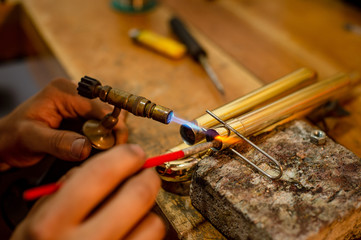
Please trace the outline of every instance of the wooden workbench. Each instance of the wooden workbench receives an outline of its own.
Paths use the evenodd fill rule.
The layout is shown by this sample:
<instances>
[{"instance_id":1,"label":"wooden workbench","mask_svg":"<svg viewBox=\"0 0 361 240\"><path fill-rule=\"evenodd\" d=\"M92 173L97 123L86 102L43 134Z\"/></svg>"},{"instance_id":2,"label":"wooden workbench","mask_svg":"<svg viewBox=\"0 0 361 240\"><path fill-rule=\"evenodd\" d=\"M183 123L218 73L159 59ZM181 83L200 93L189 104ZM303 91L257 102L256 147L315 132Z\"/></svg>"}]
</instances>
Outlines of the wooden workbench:
<instances>
[{"instance_id":1,"label":"wooden workbench","mask_svg":"<svg viewBox=\"0 0 361 240\"><path fill-rule=\"evenodd\" d=\"M21 3L36 29L70 77L77 82L82 76L86 75L101 79L105 83L148 98L157 103L172 108L178 116L190 120L204 113L205 109L213 109L229 101L239 97L266 83L271 82L301 67L308 67L316 70L321 78L332 75L340 71L361 71L361 35L344 29L346 23L361 25L361 9L354 8L342 1L321 0L317 1L292 0L254 1L239 0L215 1L195 0L191 1L163 0L150 12L139 14L128 14L119 12L111 8L109 0L65 0L59 1L37 0L22 0ZM130 28L140 28L149 29L169 37L174 37L169 28L168 19L174 14L180 16L207 50L210 62L225 87L226 93L225 98L219 95L203 70L189 56L179 60L172 60L135 45L127 36ZM182 197L161 190L157 200L159 206L177 232L180 238L189 239L217 239L223 237L191 206L189 197ZM177 124L164 125L145 119L129 116L130 141L140 144L146 151L149 156L159 154L181 142ZM361 157L361 95L345 105L352 115L339 120L334 129L329 132L330 136ZM358 87L356 93L361 91Z\"/></svg>"}]
</instances>

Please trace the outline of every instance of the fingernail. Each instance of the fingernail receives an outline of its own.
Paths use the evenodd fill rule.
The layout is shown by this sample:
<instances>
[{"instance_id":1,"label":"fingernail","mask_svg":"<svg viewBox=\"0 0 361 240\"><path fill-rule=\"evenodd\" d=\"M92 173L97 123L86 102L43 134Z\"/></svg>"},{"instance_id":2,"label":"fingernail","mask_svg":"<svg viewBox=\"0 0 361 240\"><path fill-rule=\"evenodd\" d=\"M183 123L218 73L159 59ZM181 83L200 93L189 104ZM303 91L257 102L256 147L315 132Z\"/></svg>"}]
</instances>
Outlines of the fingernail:
<instances>
[{"instance_id":1,"label":"fingernail","mask_svg":"<svg viewBox=\"0 0 361 240\"><path fill-rule=\"evenodd\" d=\"M71 149L71 153L74 158L79 159L81 156L83 148L84 148L85 140L84 138L79 138L74 141L73 141Z\"/></svg>"}]
</instances>

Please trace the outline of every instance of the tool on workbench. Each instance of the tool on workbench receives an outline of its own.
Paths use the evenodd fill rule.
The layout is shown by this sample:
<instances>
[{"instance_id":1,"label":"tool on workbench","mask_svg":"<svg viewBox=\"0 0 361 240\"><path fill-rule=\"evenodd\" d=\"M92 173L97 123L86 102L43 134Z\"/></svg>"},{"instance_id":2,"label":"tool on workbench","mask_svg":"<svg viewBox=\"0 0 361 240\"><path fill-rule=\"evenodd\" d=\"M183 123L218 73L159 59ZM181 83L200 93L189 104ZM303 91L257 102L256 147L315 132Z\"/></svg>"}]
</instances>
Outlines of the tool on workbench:
<instances>
[{"instance_id":1,"label":"tool on workbench","mask_svg":"<svg viewBox=\"0 0 361 240\"><path fill-rule=\"evenodd\" d=\"M129 31L129 35L132 40L136 43L143 46L162 54L163 55L174 59L178 59L184 56L186 52L186 47L182 44L174 40L160 35L151 31L147 30L142 30L134 28Z\"/></svg>"},{"instance_id":2,"label":"tool on workbench","mask_svg":"<svg viewBox=\"0 0 361 240\"><path fill-rule=\"evenodd\" d=\"M80 79L82 80L78 84L78 88L77 88L79 95L92 99L98 97L103 101L115 106L114 107L113 112L106 115L101 121L93 120L88 120L83 126L83 132L89 139L95 148L103 150L111 147L114 145L115 141L112 131L113 127L117 124L121 109L127 110L136 116L146 117L165 124L169 124L173 116L173 112L171 109L158 105L143 97L128 93L119 89L115 89L109 86L103 86L97 79L86 76Z\"/></svg>"},{"instance_id":3,"label":"tool on workbench","mask_svg":"<svg viewBox=\"0 0 361 240\"><path fill-rule=\"evenodd\" d=\"M232 132L228 126L234 129L242 135L246 137L257 135L261 133L269 131L273 129L277 126L295 119L306 115L319 106L329 101L337 98L343 95L360 81L360 77L357 73L345 74L341 73L326 79L318 82L301 89L269 104L234 118L227 121L227 125L215 126L207 130L205 136L222 136L216 140L222 140L222 149L227 148L233 143L238 134ZM181 160L171 162L161 165L156 168L162 179L169 182L181 182L190 180L195 166L205 156L198 156L186 158ZM191 135L191 138L197 138L191 134L199 132L190 130L188 133L182 135L183 139ZM185 146L182 144L172 149L171 151L176 151ZM192 139L185 139L186 142L192 141ZM218 115L218 118L223 118L223 115ZM213 140L212 137L207 140Z\"/></svg>"},{"instance_id":4,"label":"tool on workbench","mask_svg":"<svg viewBox=\"0 0 361 240\"><path fill-rule=\"evenodd\" d=\"M173 17L170 21L171 28L181 41L186 45L188 52L193 58L197 62L202 66L216 87L219 92L223 95L226 93L222 84L219 80L213 69L208 62L207 53L202 47L190 33L187 29L183 22L177 17Z\"/></svg>"}]
</instances>

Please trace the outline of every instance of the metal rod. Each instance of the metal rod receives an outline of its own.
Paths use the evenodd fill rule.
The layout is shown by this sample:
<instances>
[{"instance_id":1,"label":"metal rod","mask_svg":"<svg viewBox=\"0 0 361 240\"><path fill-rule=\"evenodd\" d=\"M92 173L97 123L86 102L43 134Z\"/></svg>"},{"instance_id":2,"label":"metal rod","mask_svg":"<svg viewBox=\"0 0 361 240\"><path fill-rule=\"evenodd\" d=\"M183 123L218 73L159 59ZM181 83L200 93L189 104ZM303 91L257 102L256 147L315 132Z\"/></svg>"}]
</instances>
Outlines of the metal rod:
<instances>
[{"instance_id":1,"label":"metal rod","mask_svg":"<svg viewBox=\"0 0 361 240\"><path fill-rule=\"evenodd\" d=\"M265 152L255 144L251 141L245 137L229 125L209 110L205 111L212 116L214 118L221 123L227 128L233 132L239 137L248 143L253 147L256 149L269 159L275 164L277 165L279 173L275 176L273 176L269 174L262 169L260 168L252 162L237 151L232 148L229 148L240 157L259 171L268 177L272 179L278 179L282 176L283 172L283 169L280 163L275 159L267 153Z\"/></svg>"},{"instance_id":2,"label":"metal rod","mask_svg":"<svg viewBox=\"0 0 361 240\"><path fill-rule=\"evenodd\" d=\"M221 82L219 80L216 74L213 69L208 62L208 60L206 56L202 55L199 56L199 61L201 65L219 92L223 95L225 95L225 91L223 86Z\"/></svg>"},{"instance_id":3,"label":"metal rod","mask_svg":"<svg viewBox=\"0 0 361 240\"><path fill-rule=\"evenodd\" d=\"M213 140L213 141L201 143L184 149L182 150L184 153L184 157L190 156L198 153L212 148L216 146L222 144L219 141L215 140Z\"/></svg>"}]
</instances>

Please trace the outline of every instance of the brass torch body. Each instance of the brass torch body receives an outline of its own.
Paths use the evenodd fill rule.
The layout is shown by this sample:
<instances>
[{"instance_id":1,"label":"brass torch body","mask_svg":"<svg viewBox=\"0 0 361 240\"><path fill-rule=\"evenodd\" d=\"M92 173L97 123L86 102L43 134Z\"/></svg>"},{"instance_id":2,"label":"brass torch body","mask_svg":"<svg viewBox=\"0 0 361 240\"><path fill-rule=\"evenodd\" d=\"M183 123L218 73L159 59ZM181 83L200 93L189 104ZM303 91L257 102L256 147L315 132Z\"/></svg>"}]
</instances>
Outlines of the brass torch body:
<instances>
[{"instance_id":1,"label":"brass torch body","mask_svg":"<svg viewBox=\"0 0 361 240\"><path fill-rule=\"evenodd\" d=\"M154 103L144 97L132 94L122 90L113 88L109 86L102 86L98 80L86 76L81 79L81 82L79 82L78 91L80 95L90 98L94 98L99 97L103 101L115 106L117 108L123 109L137 116L150 118L159 122L167 124L170 122L173 114L173 111L170 109Z\"/></svg>"},{"instance_id":2,"label":"brass torch body","mask_svg":"<svg viewBox=\"0 0 361 240\"><path fill-rule=\"evenodd\" d=\"M113 127L117 124L119 115L122 109L126 110L136 116L147 117L162 123L168 124L171 120L173 113L171 109L158 105L143 97L126 92L119 89L115 89L109 86L102 86L99 80L86 76L80 79L82 80L78 84L77 90L80 95L91 99L99 97L103 101L108 103L114 106L113 112L106 115L101 121L95 120L89 120L84 124L82 129L85 136L87 136L90 141L95 148L103 150L110 148L115 144L115 138L112 132Z\"/></svg>"}]
</instances>

